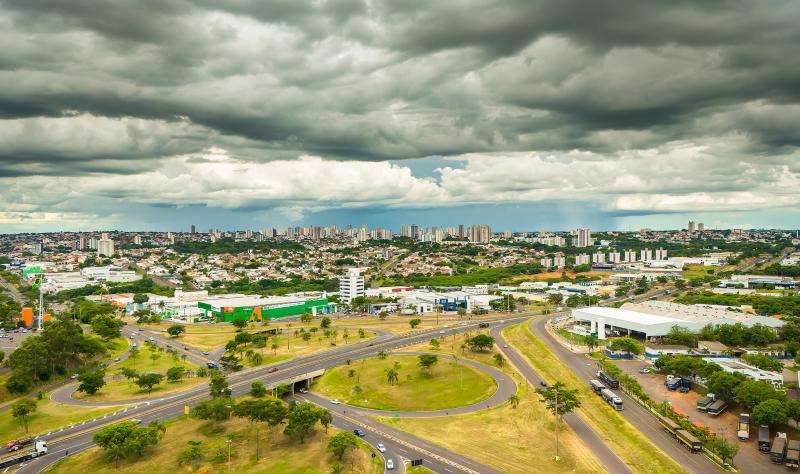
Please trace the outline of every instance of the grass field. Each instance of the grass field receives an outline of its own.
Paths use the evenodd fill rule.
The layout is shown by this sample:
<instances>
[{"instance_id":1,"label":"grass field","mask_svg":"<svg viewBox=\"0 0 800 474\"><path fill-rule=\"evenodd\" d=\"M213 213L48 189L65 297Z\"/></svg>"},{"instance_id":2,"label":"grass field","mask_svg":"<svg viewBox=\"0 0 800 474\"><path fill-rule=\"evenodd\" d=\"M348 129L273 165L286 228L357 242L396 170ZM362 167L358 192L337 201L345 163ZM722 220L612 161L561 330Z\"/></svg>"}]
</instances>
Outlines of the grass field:
<instances>
[{"instance_id":1,"label":"grass field","mask_svg":"<svg viewBox=\"0 0 800 474\"><path fill-rule=\"evenodd\" d=\"M709 275L708 271L712 271L717 269L719 267L711 266L687 266L683 268L683 278L688 279L704 277Z\"/></svg>"},{"instance_id":2,"label":"grass field","mask_svg":"<svg viewBox=\"0 0 800 474\"><path fill-rule=\"evenodd\" d=\"M503 332L505 338L519 351L525 356L537 372L549 382L561 381L573 388L577 388L581 395L582 407L576 411L593 427L596 432L609 446L616 453L637 472L670 473L685 472L678 463L656 446L624 418L618 414L590 390L587 384L558 359L556 355L540 340L534 336L527 322L507 328Z\"/></svg>"},{"instance_id":3,"label":"grass field","mask_svg":"<svg viewBox=\"0 0 800 474\"><path fill-rule=\"evenodd\" d=\"M390 356L383 360L376 358L360 361L328 370L315 384L315 390L326 397L340 399L352 405L384 410L429 410L451 408L475 403L490 397L496 389L496 385L491 377L475 368L441 358L428 376L417 365L417 356ZM393 366L397 361L400 365L398 382L392 385L388 382L385 371ZM349 377L349 370L354 370L355 376ZM357 393L355 386L361 387L361 392Z\"/></svg>"},{"instance_id":4,"label":"grass field","mask_svg":"<svg viewBox=\"0 0 800 474\"><path fill-rule=\"evenodd\" d=\"M208 378L192 377L194 378L187 378L177 382L171 382L165 381L158 385L153 387L152 391L149 395L146 389L142 390L132 381L124 380L117 380L109 382L97 393L93 395L88 395L81 392L74 392L73 398L80 400L105 402L135 400L153 398L158 398L186 390L199 385L208 384Z\"/></svg>"},{"instance_id":5,"label":"grass field","mask_svg":"<svg viewBox=\"0 0 800 474\"><path fill-rule=\"evenodd\" d=\"M86 407L66 406L50 401L46 393L44 400L37 400L37 411L31 418L28 431L29 435L41 434L78 422L85 421L115 411L123 407ZM25 430L11 415L11 409L0 413L0 444L15 439L26 436Z\"/></svg>"},{"instance_id":6,"label":"grass field","mask_svg":"<svg viewBox=\"0 0 800 474\"><path fill-rule=\"evenodd\" d=\"M176 361L170 354L165 351L157 351L148 344L141 344L139 347L139 355L135 360L130 356L109 368L109 373L114 374L118 373L121 368L131 368L140 372L156 372L165 373L167 369L174 366L181 365L190 370L195 370L197 366L187 361L183 361L180 357ZM158 359L154 360L150 357L154 352L160 355Z\"/></svg>"},{"instance_id":7,"label":"grass field","mask_svg":"<svg viewBox=\"0 0 800 474\"><path fill-rule=\"evenodd\" d=\"M93 448L63 460L49 468L44 472L62 474L97 474L138 473L158 474L195 473L226 473L228 454L226 439L230 433L233 437L231 462L232 472L239 474L328 474L333 466L341 462L326 451L327 440L337 432L333 428L328 435L319 426L303 445L285 436L278 430L274 443L269 443L269 429L261 429L260 460L255 460L255 429L246 420L236 419L212 424L199 420L182 418L168 423L165 435L158 445L149 449L142 458L121 461L119 468L104 459L99 448ZM358 450L350 452L341 463L345 468L345 472L376 474L383 472L380 457L370 458L373 449L361 443ZM201 442L202 461L182 466L176 460L180 452L186 449L190 440Z\"/></svg>"},{"instance_id":8,"label":"grass field","mask_svg":"<svg viewBox=\"0 0 800 474\"><path fill-rule=\"evenodd\" d=\"M406 473L409 474L433 474L433 471L430 470L423 466L413 466L407 465L406 469Z\"/></svg>"}]
</instances>

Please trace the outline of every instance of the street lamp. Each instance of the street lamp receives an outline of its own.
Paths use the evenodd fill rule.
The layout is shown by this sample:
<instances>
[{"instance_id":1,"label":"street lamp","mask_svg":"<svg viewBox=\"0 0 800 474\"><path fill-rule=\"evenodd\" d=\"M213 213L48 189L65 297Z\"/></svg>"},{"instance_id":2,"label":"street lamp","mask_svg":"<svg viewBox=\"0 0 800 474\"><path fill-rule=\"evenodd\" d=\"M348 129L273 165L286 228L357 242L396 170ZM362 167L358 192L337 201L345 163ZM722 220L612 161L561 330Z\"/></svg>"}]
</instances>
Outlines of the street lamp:
<instances>
[{"instance_id":1,"label":"street lamp","mask_svg":"<svg viewBox=\"0 0 800 474\"><path fill-rule=\"evenodd\" d=\"M228 458L227 473L230 474L231 470L231 452L232 438L229 434L229 436L226 442L227 442L228 448Z\"/></svg>"}]
</instances>

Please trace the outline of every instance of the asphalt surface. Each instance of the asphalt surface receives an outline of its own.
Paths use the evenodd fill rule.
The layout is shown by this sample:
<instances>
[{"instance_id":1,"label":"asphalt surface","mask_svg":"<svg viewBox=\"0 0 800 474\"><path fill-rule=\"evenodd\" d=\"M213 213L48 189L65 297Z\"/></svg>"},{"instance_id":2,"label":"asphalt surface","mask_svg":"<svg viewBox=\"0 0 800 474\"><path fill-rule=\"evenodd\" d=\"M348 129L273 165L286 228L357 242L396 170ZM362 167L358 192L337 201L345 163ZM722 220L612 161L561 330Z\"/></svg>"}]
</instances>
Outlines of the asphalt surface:
<instances>
[{"instance_id":1,"label":"asphalt surface","mask_svg":"<svg viewBox=\"0 0 800 474\"><path fill-rule=\"evenodd\" d=\"M0 285L8 291L13 299L19 304L24 305L25 303L25 297L20 293L16 287L15 287L1 276L0 277Z\"/></svg>"},{"instance_id":2,"label":"asphalt surface","mask_svg":"<svg viewBox=\"0 0 800 474\"><path fill-rule=\"evenodd\" d=\"M703 455L691 453L661 427L656 418L623 392L617 391L627 399L624 405L624 410L618 413L625 418L659 447L691 473L706 473L720 470L717 466ZM549 318L534 318L530 323L532 332L540 339L574 372L586 382L596 377L596 367L594 362L588 359L582 354L573 353L552 338L545 328ZM616 472L613 468L610 472Z\"/></svg>"},{"instance_id":3,"label":"asphalt surface","mask_svg":"<svg viewBox=\"0 0 800 474\"><path fill-rule=\"evenodd\" d=\"M609 447L587 423L578 415L574 413L564 415L563 420L592 452L610 473L633 473L634 471L615 453ZM501 331L504 327L496 327L491 329L491 334L507 359L512 362L534 388L541 386L543 379L531 366L525 358L511 346L507 347Z\"/></svg>"},{"instance_id":4,"label":"asphalt surface","mask_svg":"<svg viewBox=\"0 0 800 474\"><path fill-rule=\"evenodd\" d=\"M241 396L249 392L251 383L258 380L269 386L277 384L294 376L300 376L317 370L329 368L343 364L348 359L354 360L375 356L379 350L392 350L417 344L439 334L439 330L444 330L449 334L477 330L478 321L461 326L440 327L385 339L373 339L335 348L324 353L297 358L292 360L231 374L228 378L233 397ZM208 390L205 385L185 391L177 398L169 397L151 400L132 409L98 419L55 433L46 434L40 437L48 442L49 450L48 454L24 464L17 472L22 473L37 473L65 455L67 450L71 454L90 447L92 434L106 424L132 418L139 418L145 423L155 420L165 420L183 416L184 405L192 406L208 398ZM451 467L441 472L496 472L465 457L448 451L404 433L387 427L386 432L409 449L413 448L433 459L438 459ZM520 321L523 316L507 316L503 319ZM477 471L469 466L479 466ZM279 370L270 373L275 367Z\"/></svg>"}]
</instances>

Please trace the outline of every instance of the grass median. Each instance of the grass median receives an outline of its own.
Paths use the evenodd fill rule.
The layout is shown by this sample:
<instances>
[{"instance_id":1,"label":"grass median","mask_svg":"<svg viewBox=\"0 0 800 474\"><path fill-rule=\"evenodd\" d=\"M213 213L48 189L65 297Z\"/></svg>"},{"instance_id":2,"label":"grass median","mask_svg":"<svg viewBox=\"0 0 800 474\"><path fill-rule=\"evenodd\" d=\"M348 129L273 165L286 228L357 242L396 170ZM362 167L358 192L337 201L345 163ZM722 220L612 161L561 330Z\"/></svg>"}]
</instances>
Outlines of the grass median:
<instances>
[{"instance_id":1,"label":"grass median","mask_svg":"<svg viewBox=\"0 0 800 474\"><path fill-rule=\"evenodd\" d=\"M669 473L680 473L685 471L678 463L655 445L624 418L617 413L589 389L586 381L582 380L549 349L546 344L534 335L530 330L529 323L525 322L505 329L503 334L507 341L525 356L534 369L549 382L561 381L580 391L582 406L577 411L592 427L595 431L621 459L638 472Z\"/></svg>"},{"instance_id":2,"label":"grass median","mask_svg":"<svg viewBox=\"0 0 800 474\"><path fill-rule=\"evenodd\" d=\"M385 359L373 358L355 362L351 365L343 365L327 371L315 384L315 391L329 398L338 398L352 405L383 410L431 410L451 408L476 403L489 397L496 391L496 384L489 375L473 367L441 357L428 373L417 366L418 358L414 356L389 356ZM387 371L393 368L395 364L399 364L397 379L393 384L388 381Z\"/></svg>"}]
</instances>

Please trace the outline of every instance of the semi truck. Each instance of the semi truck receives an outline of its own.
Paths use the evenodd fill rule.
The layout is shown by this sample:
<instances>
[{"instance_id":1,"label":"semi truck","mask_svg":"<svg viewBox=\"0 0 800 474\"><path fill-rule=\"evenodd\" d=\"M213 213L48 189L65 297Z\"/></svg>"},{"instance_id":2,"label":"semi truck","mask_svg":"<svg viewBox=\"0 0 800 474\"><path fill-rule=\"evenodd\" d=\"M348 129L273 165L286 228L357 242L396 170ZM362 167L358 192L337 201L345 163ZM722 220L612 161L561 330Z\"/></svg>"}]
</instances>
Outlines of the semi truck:
<instances>
[{"instance_id":1,"label":"semi truck","mask_svg":"<svg viewBox=\"0 0 800 474\"><path fill-rule=\"evenodd\" d=\"M770 460L774 463L781 463L784 461L787 442L787 439L779 434L774 439L771 446L770 452Z\"/></svg>"},{"instance_id":2,"label":"semi truck","mask_svg":"<svg viewBox=\"0 0 800 474\"><path fill-rule=\"evenodd\" d=\"M716 416L720 414L726 410L729 404L723 400L717 400L707 407L707 413L711 415Z\"/></svg>"},{"instance_id":3,"label":"semi truck","mask_svg":"<svg viewBox=\"0 0 800 474\"><path fill-rule=\"evenodd\" d=\"M603 389L600 393L604 400L612 406L615 410L619 411L623 411L623 403L622 399L609 389Z\"/></svg>"},{"instance_id":4,"label":"semi truck","mask_svg":"<svg viewBox=\"0 0 800 474\"><path fill-rule=\"evenodd\" d=\"M669 433L674 436L676 436L677 431L682 429L678 423L667 417L659 416L659 421L663 428Z\"/></svg>"},{"instance_id":5,"label":"semi truck","mask_svg":"<svg viewBox=\"0 0 800 474\"><path fill-rule=\"evenodd\" d=\"M692 452L696 453L702 451L702 442L700 441L690 433L688 431L680 429L676 431L676 435L679 441L680 441L689 448Z\"/></svg>"},{"instance_id":6,"label":"semi truck","mask_svg":"<svg viewBox=\"0 0 800 474\"><path fill-rule=\"evenodd\" d=\"M706 412L708 408L715 400L715 396L713 393L709 393L704 397L697 402L696 406L699 412Z\"/></svg>"},{"instance_id":7,"label":"semi truck","mask_svg":"<svg viewBox=\"0 0 800 474\"><path fill-rule=\"evenodd\" d=\"M737 436L740 441L745 441L749 440L750 419L749 421L750 415L746 413L740 413L738 427L737 432Z\"/></svg>"},{"instance_id":8,"label":"semi truck","mask_svg":"<svg viewBox=\"0 0 800 474\"><path fill-rule=\"evenodd\" d=\"M47 452L47 445L45 441L35 441L31 450L24 452L18 452L15 454L0 458L0 469L4 469L9 467L46 454Z\"/></svg>"},{"instance_id":9,"label":"semi truck","mask_svg":"<svg viewBox=\"0 0 800 474\"><path fill-rule=\"evenodd\" d=\"M797 469L800 464L800 441L796 440L789 440L787 446L785 458L785 465L790 468Z\"/></svg>"},{"instance_id":10,"label":"semi truck","mask_svg":"<svg viewBox=\"0 0 800 474\"><path fill-rule=\"evenodd\" d=\"M599 395L606 387L599 381L595 379L593 379L589 381L589 385L592 390L597 394Z\"/></svg>"},{"instance_id":11,"label":"semi truck","mask_svg":"<svg viewBox=\"0 0 800 474\"><path fill-rule=\"evenodd\" d=\"M33 438L26 438L24 439L18 439L10 442L5 445L6 452L11 452L20 450L20 449L33 443Z\"/></svg>"},{"instance_id":12,"label":"semi truck","mask_svg":"<svg viewBox=\"0 0 800 474\"><path fill-rule=\"evenodd\" d=\"M765 452L770 452L770 427L767 425L760 425L759 428L758 447L760 451Z\"/></svg>"},{"instance_id":13,"label":"semi truck","mask_svg":"<svg viewBox=\"0 0 800 474\"><path fill-rule=\"evenodd\" d=\"M619 389L619 383L617 379L603 371L598 371L597 376L600 380L610 388L615 389Z\"/></svg>"}]
</instances>

